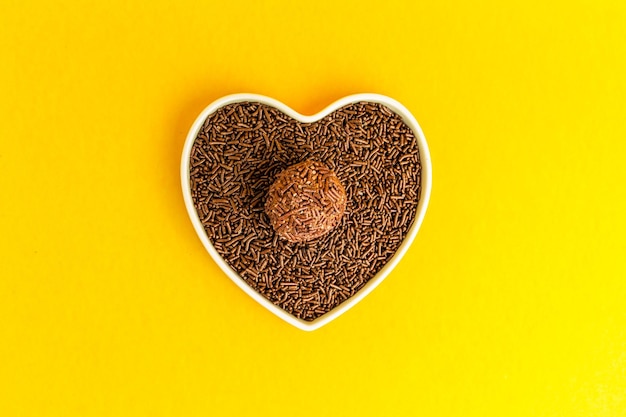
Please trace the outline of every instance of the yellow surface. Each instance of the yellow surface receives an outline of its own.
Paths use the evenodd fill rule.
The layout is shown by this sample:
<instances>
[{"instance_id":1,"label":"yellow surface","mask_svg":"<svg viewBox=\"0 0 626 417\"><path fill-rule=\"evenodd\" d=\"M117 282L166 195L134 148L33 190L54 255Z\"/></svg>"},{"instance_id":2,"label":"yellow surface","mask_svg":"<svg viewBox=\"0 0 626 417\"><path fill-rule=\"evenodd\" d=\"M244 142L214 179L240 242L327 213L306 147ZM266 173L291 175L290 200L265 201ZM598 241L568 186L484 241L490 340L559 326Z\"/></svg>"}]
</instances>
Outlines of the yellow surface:
<instances>
[{"instance_id":1,"label":"yellow surface","mask_svg":"<svg viewBox=\"0 0 626 417\"><path fill-rule=\"evenodd\" d=\"M46 2L3 0L0 13L0 416L626 416L626 105L626 3L620 1L413 2L373 1L260 2L160 1ZM422 125L431 148L434 167L433 195L423 228L403 261L381 286L347 314L314 333L301 332L271 315L230 282L205 252L185 213L179 182L179 158L187 130L205 104L233 92L255 92L275 97L303 113L313 113L350 92L377 92L396 98L410 109Z\"/></svg>"}]
</instances>

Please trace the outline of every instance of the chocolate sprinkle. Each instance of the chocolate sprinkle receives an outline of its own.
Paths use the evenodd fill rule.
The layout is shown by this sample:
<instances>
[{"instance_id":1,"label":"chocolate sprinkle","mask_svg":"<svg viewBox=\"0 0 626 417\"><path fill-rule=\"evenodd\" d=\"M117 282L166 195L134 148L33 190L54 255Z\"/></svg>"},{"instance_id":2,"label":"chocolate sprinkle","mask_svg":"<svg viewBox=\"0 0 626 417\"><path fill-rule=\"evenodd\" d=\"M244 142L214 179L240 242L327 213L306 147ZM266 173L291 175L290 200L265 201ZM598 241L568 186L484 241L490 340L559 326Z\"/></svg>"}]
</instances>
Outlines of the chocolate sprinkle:
<instances>
[{"instance_id":1,"label":"chocolate sprinkle","mask_svg":"<svg viewBox=\"0 0 626 417\"><path fill-rule=\"evenodd\" d=\"M420 194L420 179L421 169L418 145L413 133L397 114L381 104L362 102L346 105L314 123L299 123L275 108L260 103L244 102L224 106L208 116L192 147L189 177L193 202L208 237L219 254L249 285L276 305L298 318L310 321L324 315L355 294L393 257L414 221ZM270 186L286 168L308 160L319 161L334 172L345 189L347 199L345 211L338 224L328 233L309 241L292 243L276 234L264 209Z\"/></svg>"}]
</instances>

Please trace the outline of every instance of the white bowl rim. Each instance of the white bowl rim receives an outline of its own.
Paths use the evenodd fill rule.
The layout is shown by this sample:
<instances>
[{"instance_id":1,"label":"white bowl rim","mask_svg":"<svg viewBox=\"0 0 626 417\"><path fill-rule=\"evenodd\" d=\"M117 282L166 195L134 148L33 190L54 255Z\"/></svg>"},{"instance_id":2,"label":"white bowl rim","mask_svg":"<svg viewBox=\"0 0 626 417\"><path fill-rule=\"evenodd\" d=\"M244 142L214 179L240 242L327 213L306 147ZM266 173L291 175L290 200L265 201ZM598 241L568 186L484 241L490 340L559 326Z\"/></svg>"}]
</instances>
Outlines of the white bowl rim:
<instances>
[{"instance_id":1,"label":"white bowl rim","mask_svg":"<svg viewBox=\"0 0 626 417\"><path fill-rule=\"evenodd\" d=\"M240 93L222 97L209 104L198 116L190 128L184 145L181 163L181 179L183 195L188 214L196 232L206 249L213 259L232 281L248 295L272 313L296 327L306 331L311 331L321 327L340 316L359 302L379 285L396 266L413 242L423 221L430 199L432 184L432 165L428 145L420 125L410 111L399 102L389 97L373 93L363 93L346 96L334 102L316 114L306 116L297 112L278 100L258 94ZM256 102L271 106L302 123L310 123L319 120L336 110L347 105L362 101L383 104L402 118L415 135L420 153L421 173L420 196L414 221L405 238L394 255L373 278L368 281L363 288L350 298L324 315L312 321L305 321L294 316L274 304L246 283L228 264L217 251L210 241L193 204L189 179L191 150L198 134L208 116L220 108L238 102Z\"/></svg>"}]
</instances>

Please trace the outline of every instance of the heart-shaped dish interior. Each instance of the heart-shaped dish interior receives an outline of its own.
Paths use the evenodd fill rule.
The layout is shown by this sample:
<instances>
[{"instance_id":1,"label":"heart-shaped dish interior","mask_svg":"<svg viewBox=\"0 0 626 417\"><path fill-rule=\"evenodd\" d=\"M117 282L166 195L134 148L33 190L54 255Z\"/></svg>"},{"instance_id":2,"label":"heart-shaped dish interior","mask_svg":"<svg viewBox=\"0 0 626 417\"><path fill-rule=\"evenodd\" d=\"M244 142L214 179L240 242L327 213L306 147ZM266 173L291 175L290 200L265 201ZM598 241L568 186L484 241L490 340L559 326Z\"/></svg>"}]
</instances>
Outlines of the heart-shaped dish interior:
<instances>
[{"instance_id":1,"label":"heart-shaped dish interior","mask_svg":"<svg viewBox=\"0 0 626 417\"><path fill-rule=\"evenodd\" d=\"M398 103L386 97L368 94L346 97L317 115L308 117L300 115L280 103L262 96L238 95L226 97L208 107L198 118L190 132L185 147L181 172L186 203L192 221L206 248L226 273L246 292L277 315L300 328L311 330L328 322L353 305L380 283L404 253L416 234L424 214L430 192L430 161L425 141L415 119ZM292 243L275 233L264 210L268 189L280 172L304 161L319 161L335 172L345 187L348 198L346 211L338 225L327 234L309 241Z\"/></svg>"}]
</instances>

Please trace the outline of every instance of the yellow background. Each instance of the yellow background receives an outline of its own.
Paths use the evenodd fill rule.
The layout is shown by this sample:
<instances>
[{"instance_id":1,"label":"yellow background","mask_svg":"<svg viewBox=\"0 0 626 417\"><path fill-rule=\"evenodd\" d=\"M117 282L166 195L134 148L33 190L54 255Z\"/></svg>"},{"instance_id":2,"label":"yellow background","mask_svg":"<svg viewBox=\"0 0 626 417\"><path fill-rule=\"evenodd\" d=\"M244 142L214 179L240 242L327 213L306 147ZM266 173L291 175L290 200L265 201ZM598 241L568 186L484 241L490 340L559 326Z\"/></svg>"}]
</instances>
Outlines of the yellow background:
<instances>
[{"instance_id":1,"label":"yellow background","mask_svg":"<svg viewBox=\"0 0 626 417\"><path fill-rule=\"evenodd\" d=\"M626 4L619 0L478 2L400 1L159 1L47 2L2 0L0 14L0 416L626 416L626 168ZM380 287L348 313L318 331L309 334L284 323L251 300L222 273L203 248L185 212L179 182L179 160L186 133L198 113L211 101L233 92L255 92L275 97L303 113L314 113L346 94L372 91L394 97L410 109L422 125L431 148L434 170L433 196L423 227L405 258Z\"/></svg>"}]
</instances>

